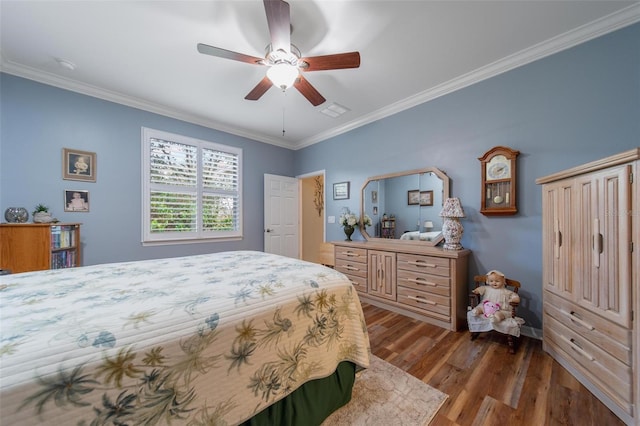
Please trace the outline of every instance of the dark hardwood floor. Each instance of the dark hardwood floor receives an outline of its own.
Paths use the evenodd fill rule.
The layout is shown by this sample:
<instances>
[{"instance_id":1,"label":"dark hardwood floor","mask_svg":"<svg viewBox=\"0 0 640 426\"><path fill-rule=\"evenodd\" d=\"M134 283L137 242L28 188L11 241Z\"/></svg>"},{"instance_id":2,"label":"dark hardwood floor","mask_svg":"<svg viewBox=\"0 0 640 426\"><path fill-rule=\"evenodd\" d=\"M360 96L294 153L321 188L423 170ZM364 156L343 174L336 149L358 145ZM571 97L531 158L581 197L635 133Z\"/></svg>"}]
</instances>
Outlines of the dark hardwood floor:
<instances>
[{"instance_id":1,"label":"dark hardwood floor","mask_svg":"<svg viewBox=\"0 0 640 426\"><path fill-rule=\"evenodd\" d=\"M531 425L538 426L545 425L608 426L624 424L608 409L562 367L543 351L541 341L522 336L515 355L509 353L506 338L495 333L482 333L478 339L471 342L469 332L451 332L438 327L364 303L363 307L370 337L372 353L447 394L449 398L432 421L431 426L449 425Z\"/></svg>"}]
</instances>

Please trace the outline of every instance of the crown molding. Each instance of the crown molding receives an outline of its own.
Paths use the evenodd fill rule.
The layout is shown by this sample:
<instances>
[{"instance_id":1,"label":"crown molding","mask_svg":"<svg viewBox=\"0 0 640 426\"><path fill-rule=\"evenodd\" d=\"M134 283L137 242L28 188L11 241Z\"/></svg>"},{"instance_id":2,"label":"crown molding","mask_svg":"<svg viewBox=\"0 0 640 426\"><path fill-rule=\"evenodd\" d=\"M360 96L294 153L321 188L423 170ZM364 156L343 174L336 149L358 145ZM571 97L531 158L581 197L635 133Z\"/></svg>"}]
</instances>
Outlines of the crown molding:
<instances>
[{"instance_id":1,"label":"crown molding","mask_svg":"<svg viewBox=\"0 0 640 426\"><path fill-rule=\"evenodd\" d=\"M506 57L439 85L380 109L344 125L299 141L296 149L300 149L339 135L443 96L514 69L612 32L640 21L640 3L636 3L628 7L589 23Z\"/></svg>"},{"instance_id":2,"label":"crown molding","mask_svg":"<svg viewBox=\"0 0 640 426\"><path fill-rule=\"evenodd\" d=\"M155 103L131 96L83 83L19 64L8 61L0 53L0 71L9 74L24 78L48 85L116 103L168 117L224 132L249 139L290 149L296 149L295 144L244 130L235 128L213 120L187 113Z\"/></svg>"},{"instance_id":3,"label":"crown molding","mask_svg":"<svg viewBox=\"0 0 640 426\"><path fill-rule=\"evenodd\" d=\"M640 21L640 3L635 3L628 7L499 60L378 110L343 125L298 141L285 141L226 125L222 123L199 116L187 113L148 101L86 84L7 61L0 52L0 71L78 93L128 106L257 141L294 150L301 149L398 113L535 61L575 46Z\"/></svg>"}]
</instances>

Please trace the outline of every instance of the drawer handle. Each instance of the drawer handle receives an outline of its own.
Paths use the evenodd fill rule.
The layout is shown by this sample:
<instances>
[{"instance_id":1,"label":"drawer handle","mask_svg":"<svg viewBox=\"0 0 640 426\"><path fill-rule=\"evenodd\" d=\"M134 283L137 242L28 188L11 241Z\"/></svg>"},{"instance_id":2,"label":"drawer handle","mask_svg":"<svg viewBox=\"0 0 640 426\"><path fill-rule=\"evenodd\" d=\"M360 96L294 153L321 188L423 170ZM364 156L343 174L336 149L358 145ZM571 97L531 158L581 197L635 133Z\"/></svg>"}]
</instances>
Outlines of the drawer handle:
<instances>
[{"instance_id":1,"label":"drawer handle","mask_svg":"<svg viewBox=\"0 0 640 426\"><path fill-rule=\"evenodd\" d=\"M345 269L349 270L350 271L360 271L360 269L356 267L354 267L350 265L345 265Z\"/></svg>"},{"instance_id":2,"label":"drawer handle","mask_svg":"<svg viewBox=\"0 0 640 426\"><path fill-rule=\"evenodd\" d=\"M574 339L569 339L564 336L561 337L571 346L572 350L573 349L580 354L586 358L590 361L595 361L595 358L582 349L575 341Z\"/></svg>"},{"instance_id":3,"label":"drawer handle","mask_svg":"<svg viewBox=\"0 0 640 426\"><path fill-rule=\"evenodd\" d=\"M567 316L568 316L569 320L578 324L587 329L591 331L596 329L595 328L595 327L579 318L575 315L575 312L567 312L563 310L560 311Z\"/></svg>"},{"instance_id":4,"label":"drawer handle","mask_svg":"<svg viewBox=\"0 0 640 426\"><path fill-rule=\"evenodd\" d=\"M349 251L345 251L340 253L348 257L360 257L360 255L356 253Z\"/></svg>"},{"instance_id":5,"label":"drawer handle","mask_svg":"<svg viewBox=\"0 0 640 426\"><path fill-rule=\"evenodd\" d=\"M405 280L421 285L428 285L434 287L438 286L437 285L437 283L427 281L421 278L408 278Z\"/></svg>"},{"instance_id":6,"label":"drawer handle","mask_svg":"<svg viewBox=\"0 0 640 426\"><path fill-rule=\"evenodd\" d=\"M415 301L420 303L424 303L432 305L437 305L437 303L433 301L419 297L413 296L406 296L407 298Z\"/></svg>"},{"instance_id":7,"label":"drawer handle","mask_svg":"<svg viewBox=\"0 0 640 426\"><path fill-rule=\"evenodd\" d=\"M408 263L414 265L418 267L425 267L436 268L437 266L436 264L428 263L427 263L423 261L410 261L406 263Z\"/></svg>"}]
</instances>

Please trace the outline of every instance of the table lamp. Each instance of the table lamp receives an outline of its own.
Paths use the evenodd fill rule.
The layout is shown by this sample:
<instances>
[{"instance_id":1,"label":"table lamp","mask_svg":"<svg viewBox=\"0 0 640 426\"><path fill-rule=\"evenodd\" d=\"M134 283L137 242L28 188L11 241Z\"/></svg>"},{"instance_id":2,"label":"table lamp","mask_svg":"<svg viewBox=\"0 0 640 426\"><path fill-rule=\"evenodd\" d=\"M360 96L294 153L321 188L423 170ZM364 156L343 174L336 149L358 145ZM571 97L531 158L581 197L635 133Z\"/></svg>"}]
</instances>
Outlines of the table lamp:
<instances>
[{"instance_id":1,"label":"table lamp","mask_svg":"<svg viewBox=\"0 0 640 426\"><path fill-rule=\"evenodd\" d=\"M442 229L442 233L444 237L445 241L443 248L447 250L459 250L464 249L460 243L464 229L458 218L465 217L459 198L446 198L443 208L439 215L444 218Z\"/></svg>"}]
</instances>

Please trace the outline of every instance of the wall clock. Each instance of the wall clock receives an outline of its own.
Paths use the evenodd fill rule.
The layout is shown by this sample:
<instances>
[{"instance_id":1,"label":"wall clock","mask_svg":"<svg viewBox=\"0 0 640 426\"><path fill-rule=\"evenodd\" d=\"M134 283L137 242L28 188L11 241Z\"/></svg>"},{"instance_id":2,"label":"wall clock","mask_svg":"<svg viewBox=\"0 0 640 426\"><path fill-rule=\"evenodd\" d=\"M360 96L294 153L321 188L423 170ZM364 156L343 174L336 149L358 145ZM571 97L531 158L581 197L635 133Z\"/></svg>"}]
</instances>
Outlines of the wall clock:
<instances>
[{"instance_id":1,"label":"wall clock","mask_svg":"<svg viewBox=\"0 0 640 426\"><path fill-rule=\"evenodd\" d=\"M488 216L493 215L513 215L517 213L516 182L517 177L516 172L516 162L519 152L503 146L496 146L488 151L479 159L481 163L481 213Z\"/></svg>"}]
</instances>

